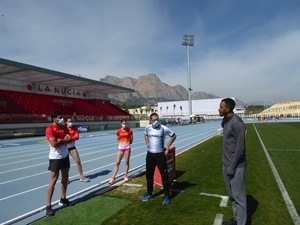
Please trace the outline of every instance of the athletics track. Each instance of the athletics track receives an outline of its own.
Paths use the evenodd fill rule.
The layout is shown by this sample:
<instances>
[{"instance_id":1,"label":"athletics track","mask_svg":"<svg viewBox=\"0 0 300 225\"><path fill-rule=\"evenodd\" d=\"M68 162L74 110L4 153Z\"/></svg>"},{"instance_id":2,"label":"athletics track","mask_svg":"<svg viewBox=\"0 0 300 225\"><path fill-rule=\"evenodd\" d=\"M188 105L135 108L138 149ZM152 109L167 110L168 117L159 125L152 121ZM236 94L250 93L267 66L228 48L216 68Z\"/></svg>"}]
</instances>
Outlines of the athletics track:
<instances>
[{"instance_id":1,"label":"athletics track","mask_svg":"<svg viewBox=\"0 0 300 225\"><path fill-rule=\"evenodd\" d=\"M48 169L48 160L49 146L44 136L31 138L0 140L0 200L1 224L27 224L45 215L46 190L50 177ZM82 163L84 174L92 180L88 183L80 182L76 166L74 160L70 157L71 166L70 171L70 183L68 187L67 195L70 201L78 201L85 196L93 192L104 190L109 187L107 183L111 176L115 162L117 151L117 143L115 131L100 131L102 132L80 133L80 139L76 143ZM220 122L210 122L186 126L170 125L170 128L177 134L177 138L174 144L177 155L200 143L210 138L220 132ZM130 165L130 172L129 177L144 171L146 151L143 132L145 128L135 128ZM52 199L53 209L59 208L58 201L60 197L60 187L58 182ZM122 162L119 171L119 180L123 179L122 174L124 171L124 162Z\"/></svg>"}]
</instances>

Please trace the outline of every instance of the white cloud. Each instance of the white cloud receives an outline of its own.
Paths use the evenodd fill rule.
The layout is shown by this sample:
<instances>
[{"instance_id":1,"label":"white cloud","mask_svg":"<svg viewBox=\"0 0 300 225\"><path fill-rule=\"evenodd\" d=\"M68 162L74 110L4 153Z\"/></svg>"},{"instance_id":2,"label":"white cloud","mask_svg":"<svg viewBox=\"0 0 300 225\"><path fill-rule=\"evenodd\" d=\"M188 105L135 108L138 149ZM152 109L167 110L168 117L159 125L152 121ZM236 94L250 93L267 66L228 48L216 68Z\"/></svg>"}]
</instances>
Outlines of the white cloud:
<instances>
[{"instance_id":1,"label":"white cloud","mask_svg":"<svg viewBox=\"0 0 300 225\"><path fill-rule=\"evenodd\" d=\"M271 9L268 2L259 4L227 4L223 5L206 2L183 1L174 3L154 1L88 1L51 1L1 1L1 17L1 57L42 67L72 74L80 74L85 77L97 80L107 75L138 77L150 73L156 73L162 81L171 85L180 84L187 88L186 48L181 45L182 34L186 33L195 35L195 46L190 48L192 81L192 88L196 91L203 91L220 96L234 96L246 102L257 100L264 98L271 102L299 98L299 17L300 11L287 4L273 3Z\"/></svg>"}]
</instances>

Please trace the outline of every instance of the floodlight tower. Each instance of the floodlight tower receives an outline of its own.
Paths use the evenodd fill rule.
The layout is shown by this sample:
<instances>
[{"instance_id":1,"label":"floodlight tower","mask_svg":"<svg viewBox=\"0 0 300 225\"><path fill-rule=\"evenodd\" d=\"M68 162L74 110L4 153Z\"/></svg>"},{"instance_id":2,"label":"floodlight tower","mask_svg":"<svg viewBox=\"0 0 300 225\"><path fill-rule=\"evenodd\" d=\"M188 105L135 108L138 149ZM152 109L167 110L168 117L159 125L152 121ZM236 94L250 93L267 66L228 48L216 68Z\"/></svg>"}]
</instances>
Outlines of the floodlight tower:
<instances>
[{"instance_id":1,"label":"floodlight tower","mask_svg":"<svg viewBox=\"0 0 300 225\"><path fill-rule=\"evenodd\" d=\"M190 46L194 46L194 35L183 34L183 40L182 45L185 46L186 46L187 52L187 65L188 83L189 101L189 116L193 115L192 114L192 94L191 81L190 64L190 57L189 48Z\"/></svg>"}]
</instances>

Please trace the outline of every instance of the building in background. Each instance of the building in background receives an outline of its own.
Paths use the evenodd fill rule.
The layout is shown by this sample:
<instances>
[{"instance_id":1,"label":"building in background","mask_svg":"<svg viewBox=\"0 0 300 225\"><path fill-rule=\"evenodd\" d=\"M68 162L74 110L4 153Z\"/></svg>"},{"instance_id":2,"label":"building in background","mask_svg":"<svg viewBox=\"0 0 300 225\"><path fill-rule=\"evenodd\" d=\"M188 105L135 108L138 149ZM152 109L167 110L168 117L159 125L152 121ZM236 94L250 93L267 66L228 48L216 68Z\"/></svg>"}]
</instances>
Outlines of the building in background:
<instances>
[{"instance_id":1,"label":"building in background","mask_svg":"<svg viewBox=\"0 0 300 225\"><path fill-rule=\"evenodd\" d=\"M217 98L213 99L192 100L192 115L189 115L189 101L177 101L163 102L159 102L157 108L157 112L161 118L179 118L196 117L206 119L204 120L211 119L218 119L220 118L218 110L220 103L223 98ZM230 97L236 102L236 106L234 112L242 117L244 116L246 112L245 108L245 104L240 100L234 97Z\"/></svg>"}]
</instances>

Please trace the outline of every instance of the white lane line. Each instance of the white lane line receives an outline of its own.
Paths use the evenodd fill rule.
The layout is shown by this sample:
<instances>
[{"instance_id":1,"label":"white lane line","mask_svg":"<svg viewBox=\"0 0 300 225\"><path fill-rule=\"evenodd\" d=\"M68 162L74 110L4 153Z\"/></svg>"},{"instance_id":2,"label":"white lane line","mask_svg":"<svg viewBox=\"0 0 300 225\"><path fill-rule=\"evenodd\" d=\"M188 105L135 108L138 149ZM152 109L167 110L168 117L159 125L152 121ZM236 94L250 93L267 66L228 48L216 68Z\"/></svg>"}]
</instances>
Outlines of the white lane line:
<instances>
[{"instance_id":1,"label":"white lane line","mask_svg":"<svg viewBox=\"0 0 300 225\"><path fill-rule=\"evenodd\" d=\"M14 197L27 193L34 191L39 189L44 188L48 186L48 184L46 185L40 186L32 189L26 190L28 191L19 192L16 194L5 197L0 199L0 201L1 201Z\"/></svg>"},{"instance_id":2,"label":"white lane line","mask_svg":"<svg viewBox=\"0 0 300 225\"><path fill-rule=\"evenodd\" d=\"M223 220L223 214L217 214L214 221L213 225L221 225Z\"/></svg>"},{"instance_id":3,"label":"white lane line","mask_svg":"<svg viewBox=\"0 0 300 225\"><path fill-rule=\"evenodd\" d=\"M256 128L254 124L253 123L254 128L262 146L264 152L271 168L276 181L278 185L284 200L288 210L293 220L295 225L299 225L300 223L300 219L298 214L292 202L284 185L272 161L271 157L270 157L266 148Z\"/></svg>"},{"instance_id":4,"label":"white lane line","mask_svg":"<svg viewBox=\"0 0 300 225\"><path fill-rule=\"evenodd\" d=\"M227 205L229 197L227 196L220 195L216 194L202 193L199 194L201 195L213 197L221 198L220 207L227 207Z\"/></svg>"},{"instance_id":5,"label":"white lane line","mask_svg":"<svg viewBox=\"0 0 300 225\"><path fill-rule=\"evenodd\" d=\"M3 144L3 146L18 146L22 144L18 144L16 143L17 144L11 143L7 143L9 144Z\"/></svg>"},{"instance_id":6,"label":"white lane line","mask_svg":"<svg viewBox=\"0 0 300 225\"><path fill-rule=\"evenodd\" d=\"M138 184L125 183L122 185L126 186L135 187L141 187L144 185Z\"/></svg>"}]
</instances>

